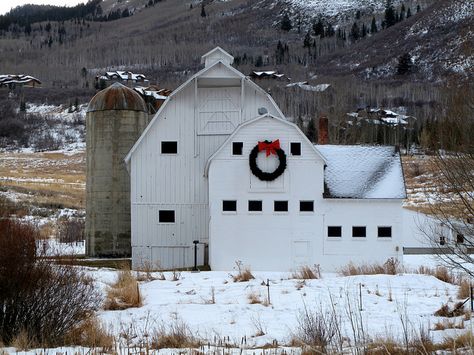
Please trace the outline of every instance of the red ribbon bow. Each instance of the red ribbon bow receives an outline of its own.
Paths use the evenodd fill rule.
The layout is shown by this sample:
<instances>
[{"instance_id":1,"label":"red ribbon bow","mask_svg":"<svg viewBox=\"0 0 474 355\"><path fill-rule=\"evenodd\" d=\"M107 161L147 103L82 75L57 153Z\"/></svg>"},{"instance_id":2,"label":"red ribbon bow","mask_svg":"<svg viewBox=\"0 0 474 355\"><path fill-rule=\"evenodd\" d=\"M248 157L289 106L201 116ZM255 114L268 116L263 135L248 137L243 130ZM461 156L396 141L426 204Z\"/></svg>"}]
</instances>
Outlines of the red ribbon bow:
<instances>
[{"instance_id":1,"label":"red ribbon bow","mask_svg":"<svg viewBox=\"0 0 474 355\"><path fill-rule=\"evenodd\" d=\"M267 151L266 152L266 154L267 158L270 154L278 155L277 154L276 150L280 149L280 144L279 139L276 140L270 143L264 142L258 142L258 150L259 152L263 150Z\"/></svg>"}]
</instances>

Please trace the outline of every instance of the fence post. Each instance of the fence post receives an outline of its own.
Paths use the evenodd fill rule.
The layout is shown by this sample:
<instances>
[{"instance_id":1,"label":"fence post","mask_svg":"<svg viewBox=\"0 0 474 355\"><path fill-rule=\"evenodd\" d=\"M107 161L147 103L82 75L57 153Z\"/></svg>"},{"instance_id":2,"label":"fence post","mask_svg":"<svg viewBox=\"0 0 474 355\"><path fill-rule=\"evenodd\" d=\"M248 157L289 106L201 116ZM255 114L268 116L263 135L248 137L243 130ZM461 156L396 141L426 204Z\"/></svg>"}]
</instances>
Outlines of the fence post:
<instances>
[{"instance_id":1,"label":"fence post","mask_svg":"<svg viewBox=\"0 0 474 355\"><path fill-rule=\"evenodd\" d=\"M474 307L473 292L473 287L471 283L470 286L470 304L471 312L473 312L474 311Z\"/></svg>"},{"instance_id":2,"label":"fence post","mask_svg":"<svg viewBox=\"0 0 474 355\"><path fill-rule=\"evenodd\" d=\"M362 286L360 282L359 284L359 302L360 308L359 306L359 311L362 311L363 310L362 303Z\"/></svg>"},{"instance_id":3,"label":"fence post","mask_svg":"<svg viewBox=\"0 0 474 355\"><path fill-rule=\"evenodd\" d=\"M267 296L268 304L271 304L270 295L270 288L269 279L267 279L267 285L266 283L267 289Z\"/></svg>"}]
</instances>

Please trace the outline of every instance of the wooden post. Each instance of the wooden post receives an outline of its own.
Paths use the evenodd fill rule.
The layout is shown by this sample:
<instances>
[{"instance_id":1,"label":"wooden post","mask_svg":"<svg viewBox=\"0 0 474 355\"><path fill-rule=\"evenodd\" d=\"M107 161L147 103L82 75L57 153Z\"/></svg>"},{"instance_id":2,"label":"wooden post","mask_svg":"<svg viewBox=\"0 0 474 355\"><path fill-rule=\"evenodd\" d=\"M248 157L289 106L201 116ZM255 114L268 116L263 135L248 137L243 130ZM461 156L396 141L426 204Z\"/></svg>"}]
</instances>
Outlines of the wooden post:
<instances>
[{"instance_id":1,"label":"wooden post","mask_svg":"<svg viewBox=\"0 0 474 355\"><path fill-rule=\"evenodd\" d=\"M363 310L362 305L362 286L360 282L359 285L359 306L360 304L359 310L361 311Z\"/></svg>"},{"instance_id":2,"label":"wooden post","mask_svg":"<svg viewBox=\"0 0 474 355\"><path fill-rule=\"evenodd\" d=\"M471 312L473 312L474 311L474 307L473 292L473 287L471 283L470 286L470 302Z\"/></svg>"},{"instance_id":3,"label":"wooden post","mask_svg":"<svg viewBox=\"0 0 474 355\"><path fill-rule=\"evenodd\" d=\"M267 289L267 296L268 304L271 304L270 295L270 288L269 279L267 279L267 285L266 283Z\"/></svg>"}]
</instances>

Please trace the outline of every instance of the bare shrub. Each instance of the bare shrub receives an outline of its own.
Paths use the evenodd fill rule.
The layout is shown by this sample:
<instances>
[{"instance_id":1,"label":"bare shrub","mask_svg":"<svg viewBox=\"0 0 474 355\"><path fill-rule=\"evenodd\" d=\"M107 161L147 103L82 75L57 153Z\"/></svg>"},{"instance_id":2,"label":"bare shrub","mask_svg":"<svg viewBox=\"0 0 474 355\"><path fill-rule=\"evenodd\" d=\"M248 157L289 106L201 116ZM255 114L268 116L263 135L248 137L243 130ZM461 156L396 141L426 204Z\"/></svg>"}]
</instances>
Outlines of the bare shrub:
<instances>
[{"instance_id":1,"label":"bare shrub","mask_svg":"<svg viewBox=\"0 0 474 355\"><path fill-rule=\"evenodd\" d=\"M193 336L187 324L180 320L176 320L172 322L168 329L163 325L162 325L156 329L151 336L151 340L150 349L176 348L196 348L200 346L200 342Z\"/></svg>"},{"instance_id":2,"label":"bare shrub","mask_svg":"<svg viewBox=\"0 0 474 355\"><path fill-rule=\"evenodd\" d=\"M384 264L379 264L375 263L373 264L368 264L356 265L352 262L342 267L337 271L343 276L367 275L382 274L395 275L403 271L399 261L393 258L389 258Z\"/></svg>"},{"instance_id":3,"label":"bare shrub","mask_svg":"<svg viewBox=\"0 0 474 355\"><path fill-rule=\"evenodd\" d=\"M101 348L105 352L111 352L113 349L114 341L114 337L110 331L102 324L97 317L92 317L79 324L68 333L65 339L65 344L68 345L82 346L92 348Z\"/></svg>"},{"instance_id":4,"label":"bare shrub","mask_svg":"<svg viewBox=\"0 0 474 355\"><path fill-rule=\"evenodd\" d=\"M247 282L250 280L255 278L252 274L249 267L244 267L241 261L235 261L238 271L237 275L231 275L234 282Z\"/></svg>"},{"instance_id":5,"label":"bare shrub","mask_svg":"<svg viewBox=\"0 0 474 355\"><path fill-rule=\"evenodd\" d=\"M100 297L93 284L87 280L84 273L77 268L66 265L59 265L48 259L39 258L36 254L36 248L35 239L38 235L37 230L30 225L8 220L0 220L0 311L0 338L8 345L23 332L28 339L43 346L57 345L62 343L66 334L80 322L89 319L98 308L100 301Z\"/></svg>"},{"instance_id":6,"label":"bare shrub","mask_svg":"<svg viewBox=\"0 0 474 355\"><path fill-rule=\"evenodd\" d=\"M85 222L83 218L65 217L61 217L58 221L58 232L59 240L64 243L70 243L84 240L84 236Z\"/></svg>"},{"instance_id":7,"label":"bare shrub","mask_svg":"<svg viewBox=\"0 0 474 355\"><path fill-rule=\"evenodd\" d=\"M318 279L321 277L319 265L314 265L313 267L305 266L300 267L297 271L293 272L291 278L296 279L304 279L302 280L309 279Z\"/></svg>"},{"instance_id":8,"label":"bare shrub","mask_svg":"<svg viewBox=\"0 0 474 355\"><path fill-rule=\"evenodd\" d=\"M436 316L443 317L449 317L450 315L450 310L448 304L444 304L436 311L435 311L434 315Z\"/></svg>"},{"instance_id":9,"label":"bare shrub","mask_svg":"<svg viewBox=\"0 0 474 355\"><path fill-rule=\"evenodd\" d=\"M474 347L474 336L471 332L467 332L454 337L449 337L445 338L443 342L437 346L439 349L450 350L455 350L464 348L471 349Z\"/></svg>"},{"instance_id":10,"label":"bare shrub","mask_svg":"<svg viewBox=\"0 0 474 355\"><path fill-rule=\"evenodd\" d=\"M249 304L261 304L262 302L261 295L258 293L254 291L251 291L247 296L247 298L249 302Z\"/></svg>"},{"instance_id":11,"label":"bare shrub","mask_svg":"<svg viewBox=\"0 0 474 355\"><path fill-rule=\"evenodd\" d=\"M463 279L460 282L459 288L458 290L457 297L460 299L464 299L470 297L470 290L471 284L469 280Z\"/></svg>"},{"instance_id":12,"label":"bare shrub","mask_svg":"<svg viewBox=\"0 0 474 355\"><path fill-rule=\"evenodd\" d=\"M181 272L176 270L173 270L171 274L170 282L171 281L178 281L181 277Z\"/></svg>"},{"instance_id":13,"label":"bare shrub","mask_svg":"<svg viewBox=\"0 0 474 355\"><path fill-rule=\"evenodd\" d=\"M57 138L52 135L52 134L48 132L35 138L35 139L33 143L35 150L35 151L39 152L44 151L52 151L60 149L63 143L61 138Z\"/></svg>"},{"instance_id":14,"label":"bare shrub","mask_svg":"<svg viewBox=\"0 0 474 355\"><path fill-rule=\"evenodd\" d=\"M329 345L333 342L339 331L339 320L334 312L323 312L322 307L317 311L309 310L305 303L303 310L301 310L297 318L298 324L297 329L292 342L295 345L303 345L310 346L312 350L324 353Z\"/></svg>"},{"instance_id":15,"label":"bare shrub","mask_svg":"<svg viewBox=\"0 0 474 355\"><path fill-rule=\"evenodd\" d=\"M139 283L130 270L120 270L117 281L108 288L106 300L104 305L104 309L109 310L121 310L135 307L139 307L142 305L142 301L139 289Z\"/></svg>"}]
</instances>

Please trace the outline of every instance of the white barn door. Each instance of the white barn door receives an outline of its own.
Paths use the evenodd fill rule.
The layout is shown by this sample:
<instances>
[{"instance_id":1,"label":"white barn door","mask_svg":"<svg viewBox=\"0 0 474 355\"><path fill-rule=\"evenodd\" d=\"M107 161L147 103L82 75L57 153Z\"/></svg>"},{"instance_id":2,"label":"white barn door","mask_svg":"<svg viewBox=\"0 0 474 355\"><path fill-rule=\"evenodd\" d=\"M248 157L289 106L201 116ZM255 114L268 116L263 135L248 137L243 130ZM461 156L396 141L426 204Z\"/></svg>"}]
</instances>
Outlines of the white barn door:
<instances>
[{"instance_id":1,"label":"white barn door","mask_svg":"<svg viewBox=\"0 0 474 355\"><path fill-rule=\"evenodd\" d=\"M311 253L312 249L311 242L307 240L296 240L292 242L292 256L293 266L295 270L303 266L311 266Z\"/></svg>"},{"instance_id":2,"label":"white barn door","mask_svg":"<svg viewBox=\"0 0 474 355\"><path fill-rule=\"evenodd\" d=\"M234 87L226 88L199 88L197 120L197 135L212 135L231 134L241 122L241 97L240 88Z\"/></svg>"}]
</instances>

